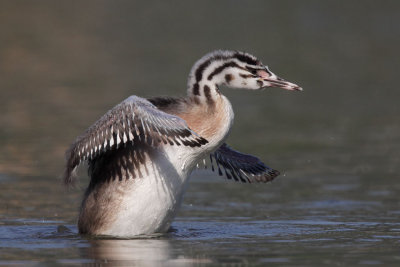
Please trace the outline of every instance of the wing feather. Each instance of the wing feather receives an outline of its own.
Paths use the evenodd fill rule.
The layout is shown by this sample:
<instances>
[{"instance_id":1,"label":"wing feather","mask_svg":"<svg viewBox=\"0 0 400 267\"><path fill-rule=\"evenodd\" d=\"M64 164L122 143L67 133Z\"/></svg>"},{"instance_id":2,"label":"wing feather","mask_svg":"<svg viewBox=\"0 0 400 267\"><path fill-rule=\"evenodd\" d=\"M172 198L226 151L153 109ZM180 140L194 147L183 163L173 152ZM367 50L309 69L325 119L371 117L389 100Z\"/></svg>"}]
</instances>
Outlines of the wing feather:
<instances>
[{"instance_id":1,"label":"wing feather","mask_svg":"<svg viewBox=\"0 0 400 267\"><path fill-rule=\"evenodd\" d=\"M255 182L261 182L265 183L271 181L280 174L279 171L273 169L267 166L256 157L248 154L241 153L231 148L227 144L223 143L214 153L210 154L211 170L218 172L219 176L225 175L229 179L233 179L236 181L246 182L250 183ZM214 162L217 166L217 168L214 167ZM224 173L221 171L224 170Z\"/></svg>"},{"instance_id":2,"label":"wing feather","mask_svg":"<svg viewBox=\"0 0 400 267\"><path fill-rule=\"evenodd\" d=\"M74 171L82 161L90 161L102 155L108 151L117 149L122 145L126 145L128 142L146 144L152 146L156 146L161 143L172 145L186 145L184 146L199 147L209 142L206 139L202 138L189 128L184 120L176 116L163 112L146 99L135 96L131 96L109 111L90 127L86 131L83 135L79 136L66 153L67 163L64 178L64 183L68 184L72 183Z\"/></svg>"}]
</instances>

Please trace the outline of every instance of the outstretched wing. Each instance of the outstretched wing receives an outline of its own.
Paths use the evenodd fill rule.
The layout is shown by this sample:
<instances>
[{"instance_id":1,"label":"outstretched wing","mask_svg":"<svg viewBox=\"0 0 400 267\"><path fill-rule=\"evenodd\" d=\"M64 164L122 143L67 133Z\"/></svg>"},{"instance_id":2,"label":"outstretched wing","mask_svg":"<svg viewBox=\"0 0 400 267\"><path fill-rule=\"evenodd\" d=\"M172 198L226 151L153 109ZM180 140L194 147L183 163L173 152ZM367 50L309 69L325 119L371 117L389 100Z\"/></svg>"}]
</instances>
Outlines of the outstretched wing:
<instances>
[{"instance_id":1,"label":"outstretched wing","mask_svg":"<svg viewBox=\"0 0 400 267\"><path fill-rule=\"evenodd\" d=\"M92 160L104 154L105 152L118 149L122 145L126 144L129 142L146 144L150 146L157 146L161 144L177 145L181 145L194 147L206 144L207 140L199 136L189 128L184 120L176 116L163 112L147 100L136 96L131 96L109 111L95 123L82 135L75 141L67 152L67 164L64 176L64 180L65 184L70 184L73 178L72 174L81 162L85 160Z\"/></svg>"},{"instance_id":2,"label":"outstretched wing","mask_svg":"<svg viewBox=\"0 0 400 267\"><path fill-rule=\"evenodd\" d=\"M251 155L241 153L232 149L228 145L224 143L214 153L210 154L211 165L213 171L218 171L219 176L225 175L229 179L234 179L235 181L248 182L250 183L255 182L263 182L265 183L271 181L280 174L279 171L272 169L267 166L256 157ZM217 165L217 168L214 167L214 164Z\"/></svg>"}]
</instances>

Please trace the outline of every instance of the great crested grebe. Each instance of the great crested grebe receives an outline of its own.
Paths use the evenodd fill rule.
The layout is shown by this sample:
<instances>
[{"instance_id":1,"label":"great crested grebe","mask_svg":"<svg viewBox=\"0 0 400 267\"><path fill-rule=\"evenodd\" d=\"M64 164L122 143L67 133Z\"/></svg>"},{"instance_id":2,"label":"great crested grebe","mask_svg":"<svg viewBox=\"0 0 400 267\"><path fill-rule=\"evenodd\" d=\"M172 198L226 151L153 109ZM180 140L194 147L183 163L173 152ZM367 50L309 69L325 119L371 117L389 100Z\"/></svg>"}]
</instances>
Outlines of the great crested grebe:
<instances>
[{"instance_id":1,"label":"great crested grebe","mask_svg":"<svg viewBox=\"0 0 400 267\"><path fill-rule=\"evenodd\" d=\"M207 157L211 159L212 169L236 181L247 182L267 182L273 180L280 173L268 167L257 158L234 150L224 143L232 125L234 116L230 102L219 90L219 86L256 90L268 87L277 87L289 90L302 90L298 85L285 81L274 74L254 56L243 52L218 50L206 55L194 64L189 75L187 97L183 98L165 98L159 97L147 99L132 95L109 111L77 138L68 151L64 182L68 185L73 183L75 170L82 161L87 161L89 166L90 183L85 193L81 207L78 223L79 233L86 234L125 237L164 232L168 230L182 199L189 176L198 163Z\"/></svg>"}]
</instances>

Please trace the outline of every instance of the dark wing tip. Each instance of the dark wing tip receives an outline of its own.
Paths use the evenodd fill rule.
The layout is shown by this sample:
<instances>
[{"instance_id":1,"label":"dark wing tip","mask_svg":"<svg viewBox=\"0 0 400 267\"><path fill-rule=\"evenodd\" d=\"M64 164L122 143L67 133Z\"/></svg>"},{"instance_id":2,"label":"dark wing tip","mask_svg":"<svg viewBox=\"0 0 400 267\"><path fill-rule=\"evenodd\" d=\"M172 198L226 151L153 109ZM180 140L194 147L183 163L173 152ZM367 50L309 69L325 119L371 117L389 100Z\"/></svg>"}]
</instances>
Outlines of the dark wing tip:
<instances>
[{"instance_id":1,"label":"dark wing tip","mask_svg":"<svg viewBox=\"0 0 400 267\"><path fill-rule=\"evenodd\" d=\"M228 145L224 143L217 149L214 153L210 154L210 158L212 167L213 167L213 158L215 158L215 161L218 167L221 165L224 169L229 169L233 174L235 171L239 179L235 179L235 181L240 181L246 183L254 183L252 182L261 183L266 183L271 181L275 179L280 173L279 171L271 168L267 166L258 158L254 156L242 153L232 149ZM232 176L235 178L235 175Z\"/></svg>"},{"instance_id":2,"label":"dark wing tip","mask_svg":"<svg viewBox=\"0 0 400 267\"><path fill-rule=\"evenodd\" d=\"M75 175L76 168L77 167L73 168L70 166L66 166L63 177L63 183L66 187L73 186L76 179L76 173Z\"/></svg>"},{"instance_id":3,"label":"dark wing tip","mask_svg":"<svg viewBox=\"0 0 400 267\"><path fill-rule=\"evenodd\" d=\"M272 178L274 178L280 175L280 171L272 169L268 172Z\"/></svg>"},{"instance_id":4,"label":"dark wing tip","mask_svg":"<svg viewBox=\"0 0 400 267\"><path fill-rule=\"evenodd\" d=\"M74 151L74 146L71 146L71 148L67 150L66 155L66 164L64 174L62 179L65 186L73 186L77 176L76 174L76 170L79 164L79 159Z\"/></svg>"},{"instance_id":5,"label":"dark wing tip","mask_svg":"<svg viewBox=\"0 0 400 267\"><path fill-rule=\"evenodd\" d=\"M280 175L280 172L277 170L271 169L266 172L264 177L266 178L262 181L265 183L272 181L278 176Z\"/></svg>"},{"instance_id":6,"label":"dark wing tip","mask_svg":"<svg viewBox=\"0 0 400 267\"><path fill-rule=\"evenodd\" d=\"M202 137L201 136L198 140L198 142L201 144L199 145L204 145L208 143L208 140Z\"/></svg>"}]
</instances>

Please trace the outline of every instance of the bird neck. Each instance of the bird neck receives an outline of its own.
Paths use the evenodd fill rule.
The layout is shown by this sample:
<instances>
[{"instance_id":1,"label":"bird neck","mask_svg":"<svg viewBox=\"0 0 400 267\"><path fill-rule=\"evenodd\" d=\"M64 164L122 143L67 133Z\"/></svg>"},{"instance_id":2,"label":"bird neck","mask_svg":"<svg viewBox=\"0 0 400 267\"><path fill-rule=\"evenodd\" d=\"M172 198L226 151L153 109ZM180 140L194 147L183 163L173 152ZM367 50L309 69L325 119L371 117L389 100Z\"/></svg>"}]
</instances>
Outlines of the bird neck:
<instances>
[{"instance_id":1,"label":"bird neck","mask_svg":"<svg viewBox=\"0 0 400 267\"><path fill-rule=\"evenodd\" d=\"M192 68L189 76L187 93L189 98L193 98L196 103L200 103L202 104L206 103L211 106L218 100L221 96L218 86L224 84L220 77L221 72L225 70L224 59L226 59L221 56L216 57L214 56L207 56L199 60Z\"/></svg>"},{"instance_id":2,"label":"bird neck","mask_svg":"<svg viewBox=\"0 0 400 267\"><path fill-rule=\"evenodd\" d=\"M210 107L214 107L216 103L220 98L221 94L216 84L209 81L201 81L193 84L188 90L188 97L193 100L196 104L205 104Z\"/></svg>"}]
</instances>

